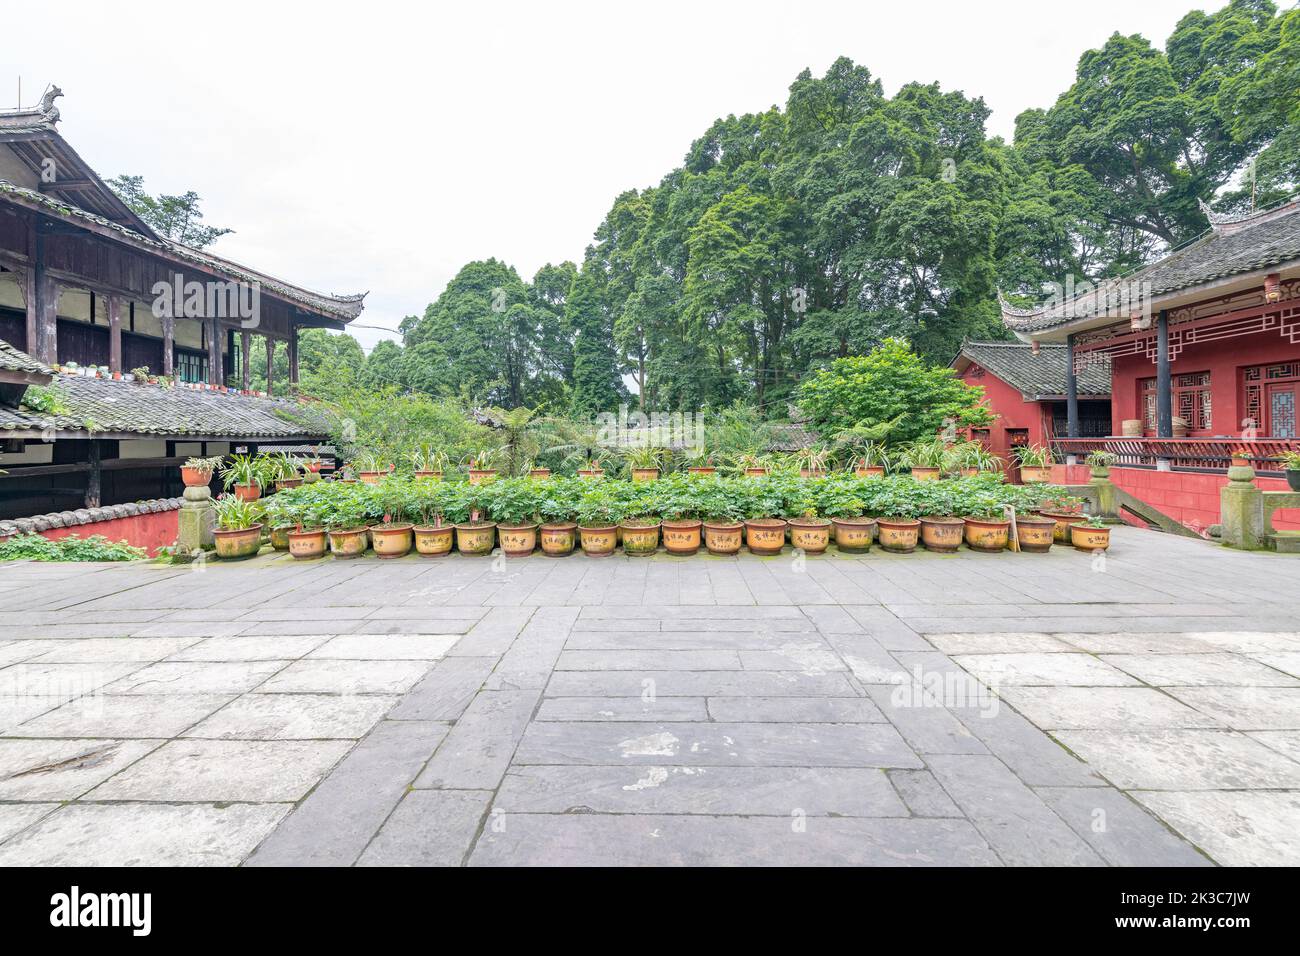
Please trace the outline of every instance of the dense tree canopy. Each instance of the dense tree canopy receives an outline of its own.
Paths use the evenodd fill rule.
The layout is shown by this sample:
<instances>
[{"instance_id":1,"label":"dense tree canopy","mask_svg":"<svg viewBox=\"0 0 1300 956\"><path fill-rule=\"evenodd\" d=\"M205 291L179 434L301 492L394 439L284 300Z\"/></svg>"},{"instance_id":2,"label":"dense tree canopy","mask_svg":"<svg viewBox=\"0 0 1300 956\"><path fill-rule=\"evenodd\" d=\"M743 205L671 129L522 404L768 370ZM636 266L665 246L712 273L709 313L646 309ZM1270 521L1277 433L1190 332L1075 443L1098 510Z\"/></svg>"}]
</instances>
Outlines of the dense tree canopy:
<instances>
[{"instance_id":1,"label":"dense tree canopy","mask_svg":"<svg viewBox=\"0 0 1300 956\"><path fill-rule=\"evenodd\" d=\"M793 82L784 106L715 121L658 184L618 195L579 264L546 265L528 282L496 259L467 264L423 314L402 321L403 343L381 343L356 371L357 379L504 407L547 405L554 411L608 411L635 391L645 409L719 409L742 400L776 417L816 372L897 338L927 362L947 364L965 337L1003 336L995 291L1038 299L1045 284L1113 276L1149 261L1206 230L1201 201L1226 211L1276 203L1300 184L1300 10L1279 14L1270 0L1234 0L1216 13L1189 12L1161 49L1142 37L1117 35L1079 57L1075 81L1051 106L1019 115L1013 144L986 135L987 108L981 99L930 84L908 83L890 98L867 68L842 57L820 78L805 70Z\"/></svg>"}]
</instances>

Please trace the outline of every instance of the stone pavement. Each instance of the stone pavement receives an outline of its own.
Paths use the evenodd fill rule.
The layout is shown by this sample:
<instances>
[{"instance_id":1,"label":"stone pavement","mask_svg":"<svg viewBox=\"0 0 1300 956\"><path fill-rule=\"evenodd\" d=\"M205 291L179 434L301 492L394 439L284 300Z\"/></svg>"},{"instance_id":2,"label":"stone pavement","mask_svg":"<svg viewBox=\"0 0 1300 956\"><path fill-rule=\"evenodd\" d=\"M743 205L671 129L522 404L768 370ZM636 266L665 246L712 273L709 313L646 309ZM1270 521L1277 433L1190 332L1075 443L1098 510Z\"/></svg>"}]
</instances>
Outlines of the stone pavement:
<instances>
[{"instance_id":1,"label":"stone pavement","mask_svg":"<svg viewBox=\"0 0 1300 956\"><path fill-rule=\"evenodd\" d=\"M1300 864L1300 558L1230 552L1211 544L1121 528L1105 561L1060 548L1047 555L887 555L754 558L466 558L294 562L283 555L203 566L8 564L0 571L0 864L401 865L641 864L1178 865Z\"/></svg>"}]
</instances>

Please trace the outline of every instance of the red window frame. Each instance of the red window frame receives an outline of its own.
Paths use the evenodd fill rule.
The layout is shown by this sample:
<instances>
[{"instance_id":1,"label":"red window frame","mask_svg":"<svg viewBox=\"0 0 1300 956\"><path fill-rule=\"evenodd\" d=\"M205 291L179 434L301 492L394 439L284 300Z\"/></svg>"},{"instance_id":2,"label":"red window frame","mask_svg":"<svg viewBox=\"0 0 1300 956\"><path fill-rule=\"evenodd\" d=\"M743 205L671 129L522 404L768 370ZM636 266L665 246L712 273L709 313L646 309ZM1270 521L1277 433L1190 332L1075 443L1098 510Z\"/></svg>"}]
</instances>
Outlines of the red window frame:
<instances>
[{"instance_id":1,"label":"red window frame","mask_svg":"<svg viewBox=\"0 0 1300 956\"><path fill-rule=\"evenodd\" d=\"M1188 425L1188 433L1205 432L1212 430L1212 376L1209 370L1176 374L1171 377L1173 415L1184 419ZM1137 417L1143 421L1144 434L1151 437L1157 433L1157 378L1142 378L1138 382Z\"/></svg>"}]
</instances>

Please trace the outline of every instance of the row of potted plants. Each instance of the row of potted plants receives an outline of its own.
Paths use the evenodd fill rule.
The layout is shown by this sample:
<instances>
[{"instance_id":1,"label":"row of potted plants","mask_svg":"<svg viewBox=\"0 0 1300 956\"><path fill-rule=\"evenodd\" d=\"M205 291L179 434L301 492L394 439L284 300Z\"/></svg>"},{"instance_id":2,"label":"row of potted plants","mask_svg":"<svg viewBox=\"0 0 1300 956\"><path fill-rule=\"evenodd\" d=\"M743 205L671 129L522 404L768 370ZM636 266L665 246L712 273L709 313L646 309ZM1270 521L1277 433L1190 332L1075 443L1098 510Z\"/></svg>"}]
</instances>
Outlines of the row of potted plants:
<instances>
[{"instance_id":1,"label":"row of potted plants","mask_svg":"<svg viewBox=\"0 0 1300 956\"><path fill-rule=\"evenodd\" d=\"M187 487L205 486L211 483L214 473L219 475L225 489L241 500L255 501L272 488L278 491L318 480L321 464L319 457L299 456L288 453L259 453L255 455L239 454L230 456L190 457L181 466L182 480Z\"/></svg>"},{"instance_id":2,"label":"row of potted plants","mask_svg":"<svg viewBox=\"0 0 1300 956\"><path fill-rule=\"evenodd\" d=\"M407 554L490 553L498 544L507 556L527 555L540 546L544 554L565 555L578 548L592 555L611 554L621 545L626 554L650 554L662 545L672 554L695 554L702 547L715 554L734 554L746 545L755 554L777 554L788 544L812 554L825 551L833 540L841 551L864 552L874 544L893 552L910 552L920 545L932 551L954 551L963 544L975 550L1001 551L1014 539L1021 551L1047 551L1055 540L1091 550L1108 546L1109 528L1082 513L1082 501L1048 485L1011 485L995 474L928 482L905 476L862 478L844 472L815 478L783 473L752 477L672 475L654 482L568 478L509 478L483 483L388 476L372 484L327 481L287 488L265 501L242 500L233 494L217 500L218 554L231 557L256 552L265 523L273 546L301 558L360 555L370 547L382 558Z\"/></svg>"}]
</instances>

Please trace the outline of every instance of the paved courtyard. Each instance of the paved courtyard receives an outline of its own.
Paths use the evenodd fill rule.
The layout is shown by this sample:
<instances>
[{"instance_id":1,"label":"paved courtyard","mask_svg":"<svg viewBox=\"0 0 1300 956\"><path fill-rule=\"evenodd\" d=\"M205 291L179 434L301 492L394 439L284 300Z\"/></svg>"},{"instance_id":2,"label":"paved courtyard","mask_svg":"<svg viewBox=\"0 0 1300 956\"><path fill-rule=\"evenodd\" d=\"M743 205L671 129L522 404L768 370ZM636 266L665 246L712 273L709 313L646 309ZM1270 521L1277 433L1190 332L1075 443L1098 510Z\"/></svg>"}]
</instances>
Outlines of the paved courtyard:
<instances>
[{"instance_id":1,"label":"paved courtyard","mask_svg":"<svg viewBox=\"0 0 1300 956\"><path fill-rule=\"evenodd\" d=\"M1211 544L1121 528L1105 561L1060 548L1049 554L684 558L464 558L295 562L282 555L188 569L146 565L0 565L0 865L404 865L633 864L1126 865L1300 864L1300 558L1232 553Z\"/></svg>"}]
</instances>

